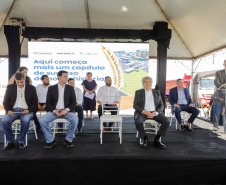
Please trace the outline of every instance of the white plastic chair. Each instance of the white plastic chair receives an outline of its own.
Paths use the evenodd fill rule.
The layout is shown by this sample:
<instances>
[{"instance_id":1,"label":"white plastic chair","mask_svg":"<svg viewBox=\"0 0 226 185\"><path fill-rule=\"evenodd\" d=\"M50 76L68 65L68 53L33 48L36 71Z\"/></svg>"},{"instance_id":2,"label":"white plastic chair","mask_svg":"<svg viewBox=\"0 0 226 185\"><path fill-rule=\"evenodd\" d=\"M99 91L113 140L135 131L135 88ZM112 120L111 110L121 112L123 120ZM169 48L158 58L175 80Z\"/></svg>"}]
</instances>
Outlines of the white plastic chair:
<instances>
[{"instance_id":1,"label":"white plastic chair","mask_svg":"<svg viewBox=\"0 0 226 185\"><path fill-rule=\"evenodd\" d=\"M181 111L181 114L180 112L181 116L182 120L183 118L184 126L186 123L186 116L188 116L192 114L185 111ZM177 131L178 122L176 118L175 113L173 115L171 112L171 118L169 127L170 126L171 126L173 118L175 119L176 123L176 129ZM191 124L189 124L190 129L191 128Z\"/></svg>"},{"instance_id":2,"label":"white plastic chair","mask_svg":"<svg viewBox=\"0 0 226 185\"><path fill-rule=\"evenodd\" d=\"M120 96L108 96L104 97L101 97L102 112L102 116L100 118L100 144L102 144L103 137L103 133L112 132L114 132L119 133L120 145L122 142L122 116L119 115L120 106L120 102L121 98ZM114 131L103 130L103 123L106 122L115 122L115 126L113 130ZM117 115L110 115L111 111L116 111L117 113ZM117 110L111 109L113 108L117 108ZM108 106L108 104L112 105L113 106ZM108 110L105 109L108 108Z\"/></svg>"},{"instance_id":3,"label":"white plastic chair","mask_svg":"<svg viewBox=\"0 0 226 185\"><path fill-rule=\"evenodd\" d=\"M146 133L154 133L150 131L153 130L153 127L151 126L154 126L155 133L157 136L158 128L158 122L154 121L156 120L147 119L143 124L144 126L145 131L146 129ZM137 139L139 135L139 133L137 130L136 137ZM140 144L142 144L142 140L140 137ZM146 124L151 124L149 126ZM149 131L147 131L148 129Z\"/></svg>"},{"instance_id":4,"label":"white plastic chair","mask_svg":"<svg viewBox=\"0 0 226 185\"><path fill-rule=\"evenodd\" d=\"M21 123L20 119L16 119L12 124L12 129L14 133L15 140L17 139L17 135L21 134L20 133ZM30 123L28 131L29 130L34 130L36 140L37 139L38 139L37 135L36 128L34 121L35 120L31 120ZM6 139L6 135L4 133L4 145L5 147L7 143ZM25 141L26 147L28 144L27 139L27 135L26 133Z\"/></svg>"}]
</instances>

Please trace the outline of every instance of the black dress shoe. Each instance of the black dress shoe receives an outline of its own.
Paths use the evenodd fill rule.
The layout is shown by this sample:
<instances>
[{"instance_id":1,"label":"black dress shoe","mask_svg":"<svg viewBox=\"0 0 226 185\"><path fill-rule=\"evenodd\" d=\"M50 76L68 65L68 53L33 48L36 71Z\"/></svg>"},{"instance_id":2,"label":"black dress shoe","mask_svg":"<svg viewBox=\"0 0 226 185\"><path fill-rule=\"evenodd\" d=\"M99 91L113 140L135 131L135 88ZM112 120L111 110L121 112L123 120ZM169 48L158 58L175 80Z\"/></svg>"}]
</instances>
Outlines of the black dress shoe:
<instances>
[{"instance_id":1,"label":"black dress shoe","mask_svg":"<svg viewBox=\"0 0 226 185\"><path fill-rule=\"evenodd\" d=\"M179 130L184 131L184 125L181 125L181 129Z\"/></svg>"},{"instance_id":2,"label":"black dress shoe","mask_svg":"<svg viewBox=\"0 0 226 185\"><path fill-rule=\"evenodd\" d=\"M164 144L159 141L154 141L154 144L157 148L164 149L166 148Z\"/></svg>"},{"instance_id":3,"label":"black dress shoe","mask_svg":"<svg viewBox=\"0 0 226 185\"><path fill-rule=\"evenodd\" d=\"M11 149L15 146L15 141L13 141L9 143L2 149L6 150Z\"/></svg>"},{"instance_id":4,"label":"black dress shoe","mask_svg":"<svg viewBox=\"0 0 226 185\"><path fill-rule=\"evenodd\" d=\"M73 143L68 141L65 139L64 141L64 145L68 148L73 148L74 147Z\"/></svg>"},{"instance_id":5,"label":"black dress shoe","mask_svg":"<svg viewBox=\"0 0 226 185\"><path fill-rule=\"evenodd\" d=\"M57 144L55 140L51 141L53 142L48 143L45 145L45 149L51 149L52 148Z\"/></svg>"},{"instance_id":6,"label":"black dress shoe","mask_svg":"<svg viewBox=\"0 0 226 185\"><path fill-rule=\"evenodd\" d=\"M25 149L27 146L26 147L25 143L21 143L18 145L20 149Z\"/></svg>"},{"instance_id":7,"label":"black dress shoe","mask_svg":"<svg viewBox=\"0 0 226 185\"><path fill-rule=\"evenodd\" d=\"M142 141L141 147L142 146L143 148L147 148L148 146L148 139L145 137Z\"/></svg>"},{"instance_id":8,"label":"black dress shoe","mask_svg":"<svg viewBox=\"0 0 226 185\"><path fill-rule=\"evenodd\" d=\"M79 126L77 127L79 134L81 131L81 126Z\"/></svg>"},{"instance_id":9,"label":"black dress shoe","mask_svg":"<svg viewBox=\"0 0 226 185\"><path fill-rule=\"evenodd\" d=\"M192 131L194 130L188 127L190 126L185 125L184 124L184 129L188 131Z\"/></svg>"}]
</instances>

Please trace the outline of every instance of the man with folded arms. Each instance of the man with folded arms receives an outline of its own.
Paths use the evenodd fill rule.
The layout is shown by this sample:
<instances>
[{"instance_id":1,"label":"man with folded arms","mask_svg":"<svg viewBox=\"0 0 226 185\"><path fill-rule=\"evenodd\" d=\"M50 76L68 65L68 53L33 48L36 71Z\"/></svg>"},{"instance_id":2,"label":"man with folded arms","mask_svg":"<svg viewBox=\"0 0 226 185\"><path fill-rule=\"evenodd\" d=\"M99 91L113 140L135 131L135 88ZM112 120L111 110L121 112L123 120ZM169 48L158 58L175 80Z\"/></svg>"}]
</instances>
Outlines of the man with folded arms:
<instances>
[{"instance_id":1,"label":"man with folded arms","mask_svg":"<svg viewBox=\"0 0 226 185\"><path fill-rule=\"evenodd\" d=\"M18 71L15 75L16 84L12 84L7 86L6 92L4 98L3 104L4 108L6 111L6 115L3 117L1 122L3 131L6 136L7 144L4 148L4 150L6 150L14 147L15 146L15 142L12 128L12 124L16 119L20 119L21 123L20 134L18 140L18 144L20 149L22 149L26 148L25 142L25 138L28 130L29 129L30 121L33 117L33 112L37 111L38 105L38 101L36 92L35 87L29 84L25 84L25 78L24 73Z\"/></svg>"},{"instance_id":2,"label":"man with folded arms","mask_svg":"<svg viewBox=\"0 0 226 185\"><path fill-rule=\"evenodd\" d=\"M169 121L167 117L163 115L164 106L162 100L160 91L155 89L152 89L152 78L148 76L142 78L142 82L144 89L137 90L135 93L134 103L133 106L135 110L134 116L135 122L136 127L142 140L142 145L140 146L147 148L148 146L148 138L145 130L143 124L147 119L152 119L161 124L157 134L154 139L154 145L158 148L164 149L165 145L160 140L161 136L165 136L168 128L169 126Z\"/></svg>"},{"instance_id":3,"label":"man with folded arms","mask_svg":"<svg viewBox=\"0 0 226 185\"><path fill-rule=\"evenodd\" d=\"M73 140L74 133L77 127L78 121L76 114L74 114L74 108L76 104L76 100L74 88L70 85L66 84L68 80L68 73L69 72L61 70L63 71L59 71L57 75L58 79L58 83L55 85L53 85L48 88L47 99L46 101L49 112L40 118L39 122L47 143L45 147L46 149L50 149L51 148L57 144L53 136L51 128L49 123L53 121L58 118L63 118L70 122L65 140L64 141L64 145L69 148L75 147L74 146L72 142Z\"/></svg>"}]
</instances>

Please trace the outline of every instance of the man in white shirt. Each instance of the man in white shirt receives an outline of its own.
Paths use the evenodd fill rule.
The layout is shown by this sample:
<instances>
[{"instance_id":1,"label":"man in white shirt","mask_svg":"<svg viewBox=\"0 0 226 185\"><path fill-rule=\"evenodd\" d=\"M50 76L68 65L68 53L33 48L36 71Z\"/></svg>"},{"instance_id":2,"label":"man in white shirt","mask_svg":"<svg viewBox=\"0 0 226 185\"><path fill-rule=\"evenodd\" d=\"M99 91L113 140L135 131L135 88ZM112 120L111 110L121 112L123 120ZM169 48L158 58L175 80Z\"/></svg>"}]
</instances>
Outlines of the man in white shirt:
<instances>
[{"instance_id":1,"label":"man in white shirt","mask_svg":"<svg viewBox=\"0 0 226 185\"><path fill-rule=\"evenodd\" d=\"M68 84L72 86L73 87L74 87L76 99L77 103L75 107L75 112L78 112L78 119L79 119L77 128L79 133L82 127L83 117L83 108L82 104L83 98L83 94L80 88L76 87L75 88L75 83L73 78L69 78L68 80Z\"/></svg>"},{"instance_id":2,"label":"man in white shirt","mask_svg":"<svg viewBox=\"0 0 226 185\"><path fill-rule=\"evenodd\" d=\"M15 142L12 129L12 122L16 120L16 119L20 119L21 123L21 125L20 134L18 140L19 148L22 149L26 148L25 139L28 129L29 129L30 121L33 117L33 113L38 110L37 109L38 105L38 101L36 92L35 87L29 84L25 84L25 80L24 73L18 71L15 75L16 84L12 84L7 86L6 92L4 98L3 105L6 112L5 116L2 118L1 122L4 134L6 135L7 144L4 148L4 150L13 148L15 146Z\"/></svg>"},{"instance_id":3,"label":"man in white shirt","mask_svg":"<svg viewBox=\"0 0 226 185\"><path fill-rule=\"evenodd\" d=\"M105 83L106 85L99 88L97 93L96 100L99 105L98 106L98 113L99 119L102 115L102 111L101 98L102 98L106 96L114 96L118 97L119 95L118 89L115 87L111 86L112 84L112 80L110 76L106 76L105 79ZM104 127L104 130L112 131L112 128L111 128L113 124L113 122L110 122L108 125L108 127L106 123L103 123ZM117 111L111 111L111 115L117 115ZM115 110L119 110L115 107L111 108L110 109ZM111 104L110 104L106 104L106 106L115 106ZM110 108L108 108L104 109L107 110Z\"/></svg>"},{"instance_id":4,"label":"man in white shirt","mask_svg":"<svg viewBox=\"0 0 226 185\"><path fill-rule=\"evenodd\" d=\"M51 85L48 90L46 103L49 110L50 111L39 119L40 125L45 136L46 141L47 143L45 147L46 149L50 149L51 148L57 144L53 136L50 125L48 124L58 118L63 118L70 122L68 128L67 134L65 139L64 141L64 145L69 148L70 148L74 147L73 143L72 143L74 135L74 133L77 127L78 121L76 114L74 114L74 108L76 104L76 100L74 88L67 84L66 84L68 80L68 72L63 70L58 72L57 76L59 81L56 85Z\"/></svg>"},{"instance_id":5,"label":"man in white shirt","mask_svg":"<svg viewBox=\"0 0 226 185\"><path fill-rule=\"evenodd\" d=\"M134 105L133 106L135 110L134 116L135 122L136 127L142 140L143 141L141 146L147 148L148 146L148 138L145 130L143 124L147 119L152 119L161 124L161 125L157 134L155 137L154 141L154 145L159 148L164 149L165 145L160 141L161 136L165 136L167 130L169 126L169 122L168 118L164 115L163 114L164 106L162 100L160 91L155 89L152 89L152 78L148 76L147 77L143 77L142 82L144 89L137 90L135 93L134 101Z\"/></svg>"},{"instance_id":6,"label":"man in white shirt","mask_svg":"<svg viewBox=\"0 0 226 185\"><path fill-rule=\"evenodd\" d=\"M47 75L43 75L41 78L42 82L43 83L38 85L37 84L36 89L38 100L38 110L41 111L48 111L46 104L47 92L48 92L49 82L49 77ZM34 117L33 118L36 125L36 130L40 130L41 129L39 121L36 115L36 113L34 113Z\"/></svg>"}]
</instances>

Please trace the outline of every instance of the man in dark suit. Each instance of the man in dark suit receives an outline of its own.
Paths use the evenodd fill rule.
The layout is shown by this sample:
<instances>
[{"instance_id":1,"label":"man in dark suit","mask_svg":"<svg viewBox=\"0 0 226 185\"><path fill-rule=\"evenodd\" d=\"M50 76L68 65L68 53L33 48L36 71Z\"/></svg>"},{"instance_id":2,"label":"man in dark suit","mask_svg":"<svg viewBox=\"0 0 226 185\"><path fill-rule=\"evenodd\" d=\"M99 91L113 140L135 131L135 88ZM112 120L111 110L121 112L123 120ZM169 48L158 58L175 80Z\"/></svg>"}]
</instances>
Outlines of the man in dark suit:
<instances>
[{"instance_id":1,"label":"man in dark suit","mask_svg":"<svg viewBox=\"0 0 226 185\"><path fill-rule=\"evenodd\" d=\"M184 88L184 83L183 79L177 79L177 87L170 89L168 100L172 107L172 114L176 113L175 114L176 118L179 124L181 124L181 130L183 131L185 130L192 131L194 130L189 128L189 124L192 124L195 119L198 115L199 114L199 110L193 106L192 101L189 92L190 91L186 88ZM181 111L185 111L190 113L192 114L184 126L183 122L182 122L180 113Z\"/></svg>"},{"instance_id":2,"label":"man in dark suit","mask_svg":"<svg viewBox=\"0 0 226 185\"><path fill-rule=\"evenodd\" d=\"M216 87L222 89L226 89L226 60L224 60L224 64L223 65L225 69L221 70L216 72L215 77L214 83Z\"/></svg>"},{"instance_id":3,"label":"man in dark suit","mask_svg":"<svg viewBox=\"0 0 226 185\"><path fill-rule=\"evenodd\" d=\"M12 128L12 122L16 120L16 119L20 119L21 123L20 135L18 139L19 148L22 149L26 148L25 141L25 137L29 128L30 122L30 121L33 117L33 112L37 111L38 107L38 101L36 91L34 86L25 83L24 73L18 71L15 75L16 84L12 84L7 86L6 92L4 98L3 105L6 112L5 116L3 117L1 122L2 124L3 131L6 136L7 144L4 148L6 150L14 147L15 143Z\"/></svg>"},{"instance_id":4,"label":"man in dark suit","mask_svg":"<svg viewBox=\"0 0 226 185\"><path fill-rule=\"evenodd\" d=\"M78 118L74 112L74 108L76 104L76 100L74 88L70 85L66 84L68 80L68 76L67 71L59 71L57 75L59 82L55 85L50 86L48 89L47 98L46 102L49 112L42 117L39 121L47 143L45 147L47 149L49 149L56 145L56 141L53 137L50 125L48 124L58 118L64 118L70 122L65 140L64 141L64 145L69 148L71 148L75 146L72 144L74 133L77 127L78 122Z\"/></svg>"},{"instance_id":5,"label":"man in dark suit","mask_svg":"<svg viewBox=\"0 0 226 185\"><path fill-rule=\"evenodd\" d=\"M155 89L152 89L152 78L147 76L142 79L142 84L143 82L144 89L137 90L135 93L134 103L133 106L135 110L134 116L135 122L136 127L142 140L143 141L141 146L144 147L148 147L148 138L144 129L143 123L148 119L152 119L161 124L158 133L155 137L154 141L154 145L159 148L164 149L165 145L164 144L160 142L160 137L166 135L166 132L169 125L169 121L168 118L163 115L164 106L161 97L160 91Z\"/></svg>"}]
</instances>

